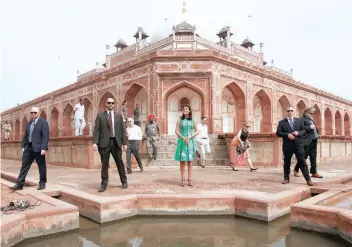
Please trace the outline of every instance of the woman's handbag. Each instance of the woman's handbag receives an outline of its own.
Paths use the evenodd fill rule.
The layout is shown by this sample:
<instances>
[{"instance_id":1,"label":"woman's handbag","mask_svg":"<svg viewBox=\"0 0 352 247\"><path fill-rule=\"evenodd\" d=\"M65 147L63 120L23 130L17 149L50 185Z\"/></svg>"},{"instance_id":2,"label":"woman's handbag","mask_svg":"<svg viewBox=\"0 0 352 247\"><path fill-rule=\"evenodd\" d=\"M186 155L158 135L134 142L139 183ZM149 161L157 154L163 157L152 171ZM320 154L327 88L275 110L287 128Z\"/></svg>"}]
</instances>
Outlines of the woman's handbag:
<instances>
[{"instance_id":1,"label":"woman's handbag","mask_svg":"<svg viewBox=\"0 0 352 247\"><path fill-rule=\"evenodd\" d=\"M235 136L232 141L231 145L233 146L237 146L239 142L239 140L237 136Z\"/></svg>"}]
</instances>

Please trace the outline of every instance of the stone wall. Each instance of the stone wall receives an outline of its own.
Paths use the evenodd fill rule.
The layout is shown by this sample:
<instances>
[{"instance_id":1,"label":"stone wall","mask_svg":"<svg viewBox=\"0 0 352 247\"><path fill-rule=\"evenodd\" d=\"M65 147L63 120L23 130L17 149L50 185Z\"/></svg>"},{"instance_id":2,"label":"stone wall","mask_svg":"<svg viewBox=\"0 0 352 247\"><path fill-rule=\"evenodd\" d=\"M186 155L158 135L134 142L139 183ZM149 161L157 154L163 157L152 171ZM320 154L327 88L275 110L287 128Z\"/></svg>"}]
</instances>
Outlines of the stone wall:
<instances>
[{"instance_id":1,"label":"stone wall","mask_svg":"<svg viewBox=\"0 0 352 247\"><path fill-rule=\"evenodd\" d=\"M270 134L254 133L250 135L249 140L251 144L251 148L249 150L252 162L256 165L273 166L279 167L283 165L282 143L282 139L277 137L275 133ZM335 136L322 136L318 143L317 152L318 156L317 161L321 161L341 159L351 157L352 141L351 137ZM225 138L231 162L231 164L236 164L236 155L235 148L230 145L235 134L225 134L220 137ZM295 163L295 160L293 156L292 163Z\"/></svg>"},{"instance_id":2,"label":"stone wall","mask_svg":"<svg viewBox=\"0 0 352 247\"><path fill-rule=\"evenodd\" d=\"M77 167L78 168L101 168L100 156L98 152L94 152L92 145L94 144L91 136L82 136L80 137L67 137L51 138L49 142L49 150L47 156L47 163L53 165ZM274 132L270 134L256 133L252 133L250 137L251 146L250 150L250 154L253 164L259 166L273 166L277 167L282 166L283 162L282 147L282 139L277 137ZM321 136L318 145L318 162L321 161L341 159L351 157L352 153L352 137L343 137ZM1 158L20 160L22 155L20 141L6 141L1 143ZM234 134L225 134L218 137L225 140L225 144L229 153L230 164L235 164L236 156L235 148L230 145ZM110 157L110 164L114 164L114 158ZM175 165L170 157L168 164ZM141 153L145 152L144 145L141 149ZM213 159L217 158L215 151ZM123 153L123 159L125 162L125 153ZM295 158L291 161L295 164ZM132 163L135 163L134 158Z\"/></svg>"}]
</instances>

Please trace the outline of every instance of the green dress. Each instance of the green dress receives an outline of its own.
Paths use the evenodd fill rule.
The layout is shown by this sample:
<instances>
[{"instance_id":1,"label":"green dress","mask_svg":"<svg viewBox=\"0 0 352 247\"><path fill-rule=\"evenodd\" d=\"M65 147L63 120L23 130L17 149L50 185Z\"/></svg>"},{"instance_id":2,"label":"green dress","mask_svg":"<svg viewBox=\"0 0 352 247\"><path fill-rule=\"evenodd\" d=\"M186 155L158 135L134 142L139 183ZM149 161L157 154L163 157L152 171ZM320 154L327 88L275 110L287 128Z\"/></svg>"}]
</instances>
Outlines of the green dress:
<instances>
[{"instance_id":1,"label":"green dress","mask_svg":"<svg viewBox=\"0 0 352 247\"><path fill-rule=\"evenodd\" d=\"M191 161L195 158L196 146L195 140L194 138L190 139L188 145L181 139L183 138L178 138L176 151L175 154L174 159L178 161L187 161L185 162ZM193 120L184 119L180 119L180 124L179 128L180 130L180 134L184 137L191 137L194 133L194 124Z\"/></svg>"}]
</instances>

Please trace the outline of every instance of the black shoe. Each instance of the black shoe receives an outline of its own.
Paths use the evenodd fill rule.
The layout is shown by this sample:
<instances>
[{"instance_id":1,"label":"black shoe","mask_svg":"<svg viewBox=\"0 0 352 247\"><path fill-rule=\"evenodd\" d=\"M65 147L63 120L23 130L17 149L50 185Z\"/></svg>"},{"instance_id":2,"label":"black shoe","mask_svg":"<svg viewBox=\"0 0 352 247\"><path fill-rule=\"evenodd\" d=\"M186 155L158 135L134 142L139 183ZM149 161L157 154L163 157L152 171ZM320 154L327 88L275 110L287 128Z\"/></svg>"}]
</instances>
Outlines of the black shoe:
<instances>
[{"instance_id":1,"label":"black shoe","mask_svg":"<svg viewBox=\"0 0 352 247\"><path fill-rule=\"evenodd\" d=\"M158 157L154 156L154 160L157 160L157 158Z\"/></svg>"},{"instance_id":2,"label":"black shoe","mask_svg":"<svg viewBox=\"0 0 352 247\"><path fill-rule=\"evenodd\" d=\"M101 186L99 190L97 191L100 192L104 192L106 190L106 186Z\"/></svg>"},{"instance_id":3,"label":"black shoe","mask_svg":"<svg viewBox=\"0 0 352 247\"><path fill-rule=\"evenodd\" d=\"M127 174L132 174L132 171L127 171Z\"/></svg>"},{"instance_id":4,"label":"black shoe","mask_svg":"<svg viewBox=\"0 0 352 247\"><path fill-rule=\"evenodd\" d=\"M123 183L121 187L123 189L127 189L128 188L128 184L127 183Z\"/></svg>"},{"instance_id":5,"label":"black shoe","mask_svg":"<svg viewBox=\"0 0 352 247\"><path fill-rule=\"evenodd\" d=\"M12 187L10 188L15 191L18 190L23 190L23 185L16 184Z\"/></svg>"},{"instance_id":6,"label":"black shoe","mask_svg":"<svg viewBox=\"0 0 352 247\"><path fill-rule=\"evenodd\" d=\"M140 172L144 172L144 168L140 168Z\"/></svg>"},{"instance_id":7,"label":"black shoe","mask_svg":"<svg viewBox=\"0 0 352 247\"><path fill-rule=\"evenodd\" d=\"M45 189L45 184L40 184L37 189L37 190L41 190Z\"/></svg>"},{"instance_id":8,"label":"black shoe","mask_svg":"<svg viewBox=\"0 0 352 247\"><path fill-rule=\"evenodd\" d=\"M151 162L153 159L153 157L149 157L148 160L148 162Z\"/></svg>"},{"instance_id":9,"label":"black shoe","mask_svg":"<svg viewBox=\"0 0 352 247\"><path fill-rule=\"evenodd\" d=\"M287 184L291 182L287 179L286 179L281 183L283 184Z\"/></svg>"}]
</instances>

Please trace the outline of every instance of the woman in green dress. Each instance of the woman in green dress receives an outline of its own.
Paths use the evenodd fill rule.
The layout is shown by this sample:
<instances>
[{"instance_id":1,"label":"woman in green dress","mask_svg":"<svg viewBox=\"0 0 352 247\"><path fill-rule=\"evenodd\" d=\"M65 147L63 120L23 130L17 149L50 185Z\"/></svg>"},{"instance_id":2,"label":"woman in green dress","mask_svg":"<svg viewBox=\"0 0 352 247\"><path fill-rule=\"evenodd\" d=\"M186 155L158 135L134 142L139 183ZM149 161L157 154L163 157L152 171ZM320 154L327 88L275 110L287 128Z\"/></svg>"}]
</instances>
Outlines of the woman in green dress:
<instances>
[{"instance_id":1,"label":"woman in green dress","mask_svg":"<svg viewBox=\"0 0 352 247\"><path fill-rule=\"evenodd\" d=\"M174 159L180 162L181 184L179 185L184 186L185 165L187 161L188 173L188 186L193 186L192 181L192 162L195 157L196 147L196 142L194 138L198 133L197 125L192 118L192 112L189 106L185 105L183 108L183 114L180 118L177 123L175 132L178 137L176 153L175 154Z\"/></svg>"}]
</instances>

